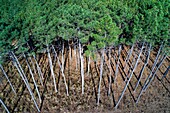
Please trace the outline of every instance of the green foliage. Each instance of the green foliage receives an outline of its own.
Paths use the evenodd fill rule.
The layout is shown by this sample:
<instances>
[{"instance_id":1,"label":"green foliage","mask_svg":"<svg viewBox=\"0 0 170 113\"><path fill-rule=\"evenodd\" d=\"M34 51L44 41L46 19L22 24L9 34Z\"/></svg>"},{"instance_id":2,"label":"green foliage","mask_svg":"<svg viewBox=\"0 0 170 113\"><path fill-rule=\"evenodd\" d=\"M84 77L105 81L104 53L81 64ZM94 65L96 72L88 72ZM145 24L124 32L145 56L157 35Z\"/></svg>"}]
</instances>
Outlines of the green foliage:
<instances>
[{"instance_id":1,"label":"green foliage","mask_svg":"<svg viewBox=\"0 0 170 113\"><path fill-rule=\"evenodd\" d=\"M37 51L41 51L46 45L50 45L55 39L59 37L65 40L70 40L75 39L79 41L84 44L87 44L88 49L85 53L88 55L92 55L98 49L104 48L110 46L115 46L121 44L127 44L129 45L138 41L145 41L150 43L156 46L163 42L166 52L169 48L170 43L169 32L169 8L170 10L169 0L127 0L72 0L42 0L44 1L36 0L23 0L22 2L19 0L1 0L0 15L0 52L5 54L17 48L17 53L28 52L28 48L26 44L30 37L30 35L34 37L33 39L36 44ZM89 42L89 38L93 38L93 42Z\"/></svg>"},{"instance_id":2,"label":"green foliage","mask_svg":"<svg viewBox=\"0 0 170 113\"><path fill-rule=\"evenodd\" d=\"M168 35L169 35L169 14L168 9L170 5L169 6L168 0L154 1L156 0L150 0L143 2L139 2L138 5L138 10L139 14L135 17L134 31L135 37L139 38L148 42L152 43L152 45L158 45L162 43L163 42L161 41L166 42L170 39Z\"/></svg>"}]
</instances>

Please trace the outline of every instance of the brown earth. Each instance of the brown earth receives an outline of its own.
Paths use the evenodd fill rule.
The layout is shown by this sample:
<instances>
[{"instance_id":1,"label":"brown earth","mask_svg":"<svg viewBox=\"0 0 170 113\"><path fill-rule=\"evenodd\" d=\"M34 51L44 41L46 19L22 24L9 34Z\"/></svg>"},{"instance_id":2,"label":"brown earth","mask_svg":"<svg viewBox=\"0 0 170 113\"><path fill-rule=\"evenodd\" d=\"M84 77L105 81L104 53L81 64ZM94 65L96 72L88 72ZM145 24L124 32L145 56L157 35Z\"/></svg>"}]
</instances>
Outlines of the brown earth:
<instances>
[{"instance_id":1,"label":"brown earth","mask_svg":"<svg viewBox=\"0 0 170 113\"><path fill-rule=\"evenodd\" d=\"M123 98L120 103L117 110L114 107L117 102L121 94L126 82L124 80L129 68L132 64L130 63L125 72L123 72L124 62L129 47L125 47L123 51L122 49L120 62L119 71L116 81L112 83L111 95L108 95L108 85L109 87L108 79L109 75L108 62L106 55L105 60L103 77L101 91L100 105L98 107L96 103L98 89L99 77L99 71L100 63L98 60L97 62L96 68L94 62L91 63L91 69L90 74L87 74L86 61L84 65L85 75L85 93L83 96L81 93L81 82L80 67L78 64L78 68L76 71L76 58L72 49L72 59L70 59L68 51L65 51L65 55L66 67L64 72L66 77L69 88L69 96L67 96L63 79L57 62L53 64L55 64L54 69L56 77L57 85L58 89L58 93L55 93L54 88L53 81L50 71L48 63L47 55L45 54L38 56L40 66L42 70L44 77L44 86L41 86L37 75L35 75L41 93L42 99L42 103L39 102L38 97L36 93L35 88L24 59L20 59L20 62L28 78L37 100L38 104L40 107L42 113L47 113L70 112L104 112L125 113L129 112L134 113L159 113L170 113L170 73L161 81L159 80L162 76L166 69L170 64L169 57L165 60L156 75L157 75L154 79L149 87L142 95L140 99L138 104L135 104L136 99L146 78L148 75L153 64L153 62L156 56L156 52L154 50L151 54L149 64L145 70L140 84L135 92L133 90L135 85L137 81L136 76L137 78L142 67L145 56L143 55L141 56L141 60L136 69L128 87ZM10 78L17 92L17 96L15 96L6 80L1 81L0 86L0 97L5 103L10 111L18 113L19 112L33 113L37 111L26 87L21 79L18 74L16 68L9 61L5 69ZM113 64L112 77L114 77L114 72L116 68L114 58L110 58ZM132 62L133 57L140 51L136 48L130 60ZM0 112L4 112L4 108L0 105ZM2 78L3 74L0 71L0 77ZM112 54L115 53L113 49ZM116 49L116 55L118 52ZM61 54L60 57L61 60Z\"/></svg>"}]
</instances>

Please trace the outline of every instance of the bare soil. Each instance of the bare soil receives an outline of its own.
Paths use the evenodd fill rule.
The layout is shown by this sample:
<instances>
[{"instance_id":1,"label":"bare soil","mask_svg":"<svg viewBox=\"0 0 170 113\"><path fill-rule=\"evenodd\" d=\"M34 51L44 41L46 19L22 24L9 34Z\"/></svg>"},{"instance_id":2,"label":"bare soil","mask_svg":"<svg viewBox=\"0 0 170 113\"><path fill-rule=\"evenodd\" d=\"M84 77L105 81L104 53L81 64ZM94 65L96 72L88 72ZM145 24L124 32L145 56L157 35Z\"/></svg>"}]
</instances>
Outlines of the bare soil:
<instances>
[{"instance_id":1,"label":"bare soil","mask_svg":"<svg viewBox=\"0 0 170 113\"><path fill-rule=\"evenodd\" d=\"M44 76L44 86L41 86L38 76L34 71L35 76L42 98L42 102L40 103L37 96L35 88L24 59L20 59L20 62L29 80L29 82L32 88L42 113L47 113L70 112L91 112L124 113L159 113L170 113L170 71L168 74L161 82L160 79L168 66L170 66L169 57L165 60L160 68L151 84L148 88L142 95L140 99L138 104L135 104L136 99L152 67L154 60L156 56L156 51L152 51L148 66L144 71L140 84L135 92L133 90L137 81L138 76L141 69L144 63L145 55L140 56L142 60L139 63L137 69L136 69L128 87L118 107L116 110L114 107L118 100L121 94L126 83L125 81L126 79L125 77L128 72L129 68L133 64L131 63L135 55L140 51L136 48L134 52L132 57L130 58L130 62L126 70L123 70L125 60L127 53L130 48L127 45L121 53L121 56L118 77L117 75L116 81L112 83L111 93L112 94L108 95L109 83L108 79L109 77L108 60L105 54L105 60L103 77L101 91L100 105L98 107L96 103L98 93L99 73L100 61L97 60L97 64L91 63L90 68L91 69L89 75L87 72L87 65L86 58L84 59L85 63L84 65L85 75L85 93L83 96L81 90L81 86L80 63L76 70L76 58L73 51L72 49L72 57L70 60L68 51L65 51L65 68L64 73L67 79L67 83L69 87L69 96L67 96L63 79L60 69L56 60L54 67L56 78L57 83L58 93L55 92L54 87L53 80L50 71L47 55L43 54L37 57ZM0 97L5 103L10 111L11 112L20 113L18 112L31 113L37 112L37 111L32 100L28 91L21 78L20 78L16 69L11 62L8 62L5 67L5 69L9 77L17 92L17 96L15 96L6 80L3 76L2 72L0 72L0 76L1 80L0 85ZM116 62L114 61L117 57L118 52L117 48L115 52L113 49L112 54L116 53L116 58L111 58L113 68L112 73L113 79L116 67ZM3 106L0 106L0 112L5 112ZM98 60L100 57L98 54Z\"/></svg>"}]
</instances>

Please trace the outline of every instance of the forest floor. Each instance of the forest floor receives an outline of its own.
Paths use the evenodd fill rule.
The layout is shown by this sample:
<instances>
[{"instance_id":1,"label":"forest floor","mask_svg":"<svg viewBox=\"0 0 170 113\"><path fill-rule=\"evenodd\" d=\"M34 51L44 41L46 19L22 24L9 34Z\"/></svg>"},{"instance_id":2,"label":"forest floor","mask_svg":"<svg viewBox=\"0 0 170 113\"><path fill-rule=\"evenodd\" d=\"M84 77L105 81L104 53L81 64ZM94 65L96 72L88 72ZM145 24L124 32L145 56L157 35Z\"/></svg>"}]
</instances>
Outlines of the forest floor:
<instances>
[{"instance_id":1,"label":"forest floor","mask_svg":"<svg viewBox=\"0 0 170 113\"><path fill-rule=\"evenodd\" d=\"M133 52L133 56L130 58L130 62L126 70L123 70L125 58L130 47L126 47L121 51L121 56L119 70L118 75L115 82L112 83L111 93L112 94L108 95L109 84L108 80L109 76L108 61L105 55L105 60L101 92L100 103L98 107L96 103L98 93L99 73L100 61L95 66L94 62L91 63L90 67L90 74L87 73L87 63L85 58L84 68L85 72L85 92L83 96L81 90L81 81L80 68L79 64L76 70L76 62L76 57L72 53L72 59L70 59L68 51L65 51L65 68L64 73L66 77L69 90L69 95L67 97L64 83L63 78L61 74L60 69L57 63L58 62L54 63L54 70L56 77L58 91L56 94L54 87L53 80L50 71L47 54L44 54L38 57L40 66L42 70L44 77L43 81L45 86L41 86L40 82L37 75L35 75L41 95L42 100L41 104L36 93L35 88L24 59L20 59L20 62L29 80L29 82L32 88L42 113L75 112L92 112L121 113L170 113L170 73L161 81L159 80L162 76L166 69L170 64L169 57L165 60L160 68L151 84L148 88L142 95L138 103L139 104L135 104L136 99L146 78L148 75L155 59L156 55L155 51L152 52L150 57L149 64L144 71L144 75L142 77L141 82L136 91L133 91L140 71L143 65L144 56L141 56L141 60L138 65L137 69L136 69L128 87L117 109L114 108L115 104L117 103L118 99L122 92L125 85L125 73L128 73L129 66L133 65L132 62L133 57L137 54L138 50L137 49ZM17 96L15 96L6 80L2 76L4 75L0 71L0 97L5 103L10 111L18 113L20 112L29 113L36 113L37 111L32 100L28 91L22 80L19 76L15 68L10 61L5 68L5 69L9 77L17 92ZM114 77L114 72L116 65L114 58L111 58L112 63L113 67L112 73L112 77ZM0 106L0 112L4 112L4 107ZM115 50L116 54L119 51Z\"/></svg>"}]
</instances>

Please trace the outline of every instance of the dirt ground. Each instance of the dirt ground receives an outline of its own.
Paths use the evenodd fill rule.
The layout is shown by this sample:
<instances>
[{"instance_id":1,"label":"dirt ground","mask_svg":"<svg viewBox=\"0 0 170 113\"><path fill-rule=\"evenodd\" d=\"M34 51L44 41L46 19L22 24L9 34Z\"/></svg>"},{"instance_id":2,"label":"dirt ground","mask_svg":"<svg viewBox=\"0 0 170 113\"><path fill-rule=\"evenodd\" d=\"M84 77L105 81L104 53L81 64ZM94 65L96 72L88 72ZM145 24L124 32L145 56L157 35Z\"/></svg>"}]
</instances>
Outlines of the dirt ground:
<instances>
[{"instance_id":1,"label":"dirt ground","mask_svg":"<svg viewBox=\"0 0 170 113\"><path fill-rule=\"evenodd\" d=\"M70 59L68 51L65 51L65 62L66 62L64 71L69 89L69 96L66 95L66 91L63 78L59 67L56 60L54 67L54 71L56 76L57 87L58 91L57 94L54 89L53 79L51 75L47 57L48 56L44 54L38 57L40 66L42 70L44 77L43 81L45 85L41 86L38 75L34 74L41 94L42 102L39 102L37 94L27 67L24 61L24 59L20 59L20 62L29 80L31 86L35 95L38 104L41 110L41 113L51 113L66 112L70 113L75 112L88 112L95 113L93 112L120 113L170 113L170 73L161 81L160 79L168 66L170 66L169 57L165 60L160 68L151 84L148 88L142 95L137 105L135 102L145 80L148 75L153 64L154 59L156 56L156 52L152 52L150 57L149 64L145 70L143 75L141 79L141 82L136 91L133 91L134 87L137 82L137 78L141 69L143 65L143 61L141 60L138 65L137 69L136 69L128 87L117 109L114 108L122 92L125 85L125 77L128 72L129 66L134 65L130 63L129 64L126 70L123 70L125 58L130 47L126 47L122 50L118 75L116 79L112 84L111 93L112 94L108 95L109 83L108 79L109 77L108 61L106 55L105 58L104 69L102 82L100 102L98 107L96 103L98 93L99 73L100 62L97 62L97 64L91 63L90 74L87 73L87 61L84 65L85 75L85 92L83 96L81 90L81 84L80 65L79 63L76 70L76 57L74 56L74 52L72 49L72 58ZM19 76L15 67L9 62L5 69L9 77L17 92L17 96L15 96L6 80L2 76L4 75L0 71L0 76L1 80L0 85L0 97L5 103L10 111L11 112L20 113L18 112L31 113L36 113L37 111L32 100L28 91L22 80ZM112 73L112 77L114 77L115 70L116 68L116 64L113 57L111 59L113 68ZM130 59L131 63L136 53L138 55L138 49L134 50L133 55ZM3 107L0 105L0 112L5 112ZM145 55L141 55L141 59L145 59ZM118 51L116 50L116 57L117 58ZM111 52L114 53L114 50ZM86 61L86 59L83 60Z\"/></svg>"}]
</instances>

